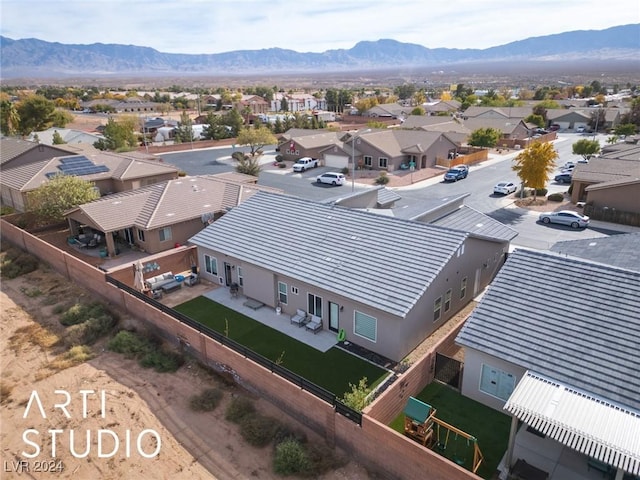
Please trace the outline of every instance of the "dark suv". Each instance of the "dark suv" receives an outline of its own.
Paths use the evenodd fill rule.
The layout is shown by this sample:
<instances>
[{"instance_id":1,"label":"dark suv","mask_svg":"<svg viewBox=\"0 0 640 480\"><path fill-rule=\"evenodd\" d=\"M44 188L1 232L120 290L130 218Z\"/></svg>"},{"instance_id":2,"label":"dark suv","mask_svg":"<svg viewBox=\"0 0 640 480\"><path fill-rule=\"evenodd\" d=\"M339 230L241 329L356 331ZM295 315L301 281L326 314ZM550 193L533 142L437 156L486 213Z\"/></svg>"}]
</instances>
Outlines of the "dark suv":
<instances>
[{"instance_id":1,"label":"dark suv","mask_svg":"<svg viewBox=\"0 0 640 480\"><path fill-rule=\"evenodd\" d=\"M453 181L457 181L466 178L468 174L468 167L465 165L460 165L453 167L446 172L444 176L444 182Z\"/></svg>"}]
</instances>

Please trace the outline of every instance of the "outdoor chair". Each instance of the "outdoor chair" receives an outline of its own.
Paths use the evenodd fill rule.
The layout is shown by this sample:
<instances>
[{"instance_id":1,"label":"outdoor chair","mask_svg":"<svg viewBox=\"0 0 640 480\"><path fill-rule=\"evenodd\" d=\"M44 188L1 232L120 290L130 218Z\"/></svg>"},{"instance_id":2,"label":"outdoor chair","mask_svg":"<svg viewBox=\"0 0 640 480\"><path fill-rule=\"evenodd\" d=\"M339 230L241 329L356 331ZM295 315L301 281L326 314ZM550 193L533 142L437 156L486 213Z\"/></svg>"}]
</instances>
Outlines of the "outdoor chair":
<instances>
[{"instance_id":1,"label":"outdoor chair","mask_svg":"<svg viewBox=\"0 0 640 480\"><path fill-rule=\"evenodd\" d=\"M306 322L307 324L307 316L306 312L300 309L297 309L296 314L291 317L291 324L295 324L299 326L297 327L302 327Z\"/></svg>"},{"instance_id":2,"label":"outdoor chair","mask_svg":"<svg viewBox=\"0 0 640 480\"><path fill-rule=\"evenodd\" d=\"M322 320L319 316L312 315L310 319L306 324L305 326L307 330L313 331L314 333L315 334L322 329Z\"/></svg>"}]
</instances>

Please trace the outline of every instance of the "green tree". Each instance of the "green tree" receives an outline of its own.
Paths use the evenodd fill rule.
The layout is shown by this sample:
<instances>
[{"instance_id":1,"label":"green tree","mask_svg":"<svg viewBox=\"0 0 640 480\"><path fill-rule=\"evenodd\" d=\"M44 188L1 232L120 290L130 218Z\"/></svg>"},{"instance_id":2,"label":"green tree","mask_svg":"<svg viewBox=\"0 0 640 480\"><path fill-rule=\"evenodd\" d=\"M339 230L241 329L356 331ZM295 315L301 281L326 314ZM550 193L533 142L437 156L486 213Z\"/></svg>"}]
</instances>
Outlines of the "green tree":
<instances>
[{"instance_id":1,"label":"green tree","mask_svg":"<svg viewBox=\"0 0 640 480\"><path fill-rule=\"evenodd\" d=\"M8 99L3 99L0 103L0 132L5 135L13 135L19 131L20 117L15 105L15 104Z\"/></svg>"},{"instance_id":2,"label":"green tree","mask_svg":"<svg viewBox=\"0 0 640 480\"><path fill-rule=\"evenodd\" d=\"M229 137L236 137L239 133L243 126L244 121L242 117L237 110L233 109L222 116L221 123L223 125L230 127Z\"/></svg>"},{"instance_id":3,"label":"green tree","mask_svg":"<svg viewBox=\"0 0 640 480\"><path fill-rule=\"evenodd\" d=\"M174 139L176 143L184 143L193 141L193 123L187 112L183 110L178 126L175 130L175 135Z\"/></svg>"},{"instance_id":4,"label":"green tree","mask_svg":"<svg viewBox=\"0 0 640 480\"><path fill-rule=\"evenodd\" d=\"M572 153L576 155L581 155L586 161L592 156L600 152L600 145L597 140L581 139L572 145Z\"/></svg>"},{"instance_id":5,"label":"green tree","mask_svg":"<svg viewBox=\"0 0 640 480\"><path fill-rule=\"evenodd\" d=\"M277 144L277 140L269 128L262 126L258 128L245 128L240 131L237 138L237 143L240 145L248 145L250 148L250 153L251 157L255 157L266 145Z\"/></svg>"},{"instance_id":6,"label":"green tree","mask_svg":"<svg viewBox=\"0 0 640 480\"><path fill-rule=\"evenodd\" d=\"M283 97L281 101L281 106L280 110L283 112L288 112L289 110L289 106L286 97Z\"/></svg>"},{"instance_id":7,"label":"green tree","mask_svg":"<svg viewBox=\"0 0 640 480\"><path fill-rule=\"evenodd\" d=\"M62 137L57 130L53 132L52 141L53 145L57 145L64 144L66 143L63 139Z\"/></svg>"},{"instance_id":8,"label":"green tree","mask_svg":"<svg viewBox=\"0 0 640 480\"><path fill-rule=\"evenodd\" d=\"M51 118L52 126L59 128L65 128L67 124L71 123L74 119L73 115L70 112L56 109L53 113Z\"/></svg>"},{"instance_id":9,"label":"green tree","mask_svg":"<svg viewBox=\"0 0 640 480\"><path fill-rule=\"evenodd\" d=\"M626 136L635 135L637 127L636 125L632 123L627 123L629 124L621 124L615 127L614 132L615 134L619 136L624 135Z\"/></svg>"},{"instance_id":10,"label":"green tree","mask_svg":"<svg viewBox=\"0 0 640 480\"><path fill-rule=\"evenodd\" d=\"M88 182L76 176L58 174L54 176L46 183L29 193L27 197L27 210L35 215L38 220L41 224L56 223L64 220L64 212L79 205L93 201L100 197L100 195L93 182Z\"/></svg>"},{"instance_id":11,"label":"green tree","mask_svg":"<svg viewBox=\"0 0 640 480\"><path fill-rule=\"evenodd\" d=\"M137 145L136 137L134 132L135 124L133 126L128 119L124 118L117 121L112 118L109 118L105 127L104 134L105 140L93 143L96 148L104 150L121 151L126 151L134 149Z\"/></svg>"},{"instance_id":12,"label":"green tree","mask_svg":"<svg viewBox=\"0 0 640 480\"><path fill-rule=\"evenodd\" d=\"M545 121L542 115L531 114L523 120L527 123L528 123L534 124L542 129L545 125Z\"/></svg>"},{"instance_id":13,"label":"green tree","mask_svg":"<svg viewBox=\"0 0 640 480\"><path fill-rule=\"evenodd\" d=\"M537 190L544 188L549 177L553 173L555 166L555 161L559 156L551 143L543 142L533 142L514 159L515 164L511 167L518 175L525 187L531 187L535 189L534 200L537 196Z\"/></svg>"},{"instance_id":14,"label":"green tree","mask_svg":"<svg viewBox=\"0 0 640 480\"><path fill-rule=\"evenodd\" d=\"M499 130L492 128L479 128L471 133L469 137L468 142L470 145L485 148L491 148L495 146L498 142L501 136L501 132Z\"/></svg>"},{"instance_id":15,"label":"green tree","mask_svg":"<svg viewBox=\"0 0 640 480\"><path fill-rule=\"evenodd\" d=\"M419 106L416 107L412 109L414 110L411 111L411 115L417 115L421 116L425 115L425 111L423 107Z\"/></svg>"},{"instance_id":16,"label":"green tree","mask_svg":"<svg viewBox=\"0 0 640 480\"><path fill-rule=\"evenodd\" d=\"M362 377L359 382L358 385L356 385L349 383L351 391L345 393L342 402L354 410L361 411L365 408L368 403L367 397L369 390L367 383L367 377Z\"/></svg>"},{"instance_id":17,"label":"green tree","mask_svg":"<svg viewBox=\"0 0 640 480\"><path fill-rule=\"evenodd\" d=\"M633 123L636 127L640 127L640 96L639 96L635 98L631 101L630 108L628 112L622 115L621 120L621 124Z\"/></svg>"},{"instance_id":18,"label":"green tree","mask_svg":"<svg viewBox=\"0 0 640 480\"><path fill-rule=\"evenodd\" d=\"M405 84L394 87L394 92L401 100L412 98L416 91L416 86L413 84Z\"/></svg>"},{"instance_id":19,"label":"green tree","mask_svg":"<svg viewBox=\"0 0 640 480\"><path fill-rule=\"evenodd\" d=\"M46 129L51 125L53 114L55 110L55 105L53 101L47 99L43 96L39 95L29 95L18 103L17 110L20 120L19 129L19 133L23 135L27 135L32 132Z\"/></svg>"}]
</instances>

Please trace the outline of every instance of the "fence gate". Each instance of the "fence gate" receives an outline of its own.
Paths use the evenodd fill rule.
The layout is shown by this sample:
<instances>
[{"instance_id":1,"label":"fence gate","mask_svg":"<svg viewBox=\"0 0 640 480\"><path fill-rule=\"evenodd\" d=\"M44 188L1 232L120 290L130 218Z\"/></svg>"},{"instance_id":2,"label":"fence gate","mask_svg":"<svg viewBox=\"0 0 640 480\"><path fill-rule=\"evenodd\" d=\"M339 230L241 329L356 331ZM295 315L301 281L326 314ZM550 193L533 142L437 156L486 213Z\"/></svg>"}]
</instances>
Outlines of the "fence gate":
<instances>
[{"instance_id":1,"label":"fence gate","mask_svg":"<svg viewBox=\"0 0 640 480\"><path fill-rule=\"evenodd\" d=\"M460 390L460 386L461 374L464 363L436 352L435 373L435 379L451 386L459 390Z\"/></svg>"}]
</instances>

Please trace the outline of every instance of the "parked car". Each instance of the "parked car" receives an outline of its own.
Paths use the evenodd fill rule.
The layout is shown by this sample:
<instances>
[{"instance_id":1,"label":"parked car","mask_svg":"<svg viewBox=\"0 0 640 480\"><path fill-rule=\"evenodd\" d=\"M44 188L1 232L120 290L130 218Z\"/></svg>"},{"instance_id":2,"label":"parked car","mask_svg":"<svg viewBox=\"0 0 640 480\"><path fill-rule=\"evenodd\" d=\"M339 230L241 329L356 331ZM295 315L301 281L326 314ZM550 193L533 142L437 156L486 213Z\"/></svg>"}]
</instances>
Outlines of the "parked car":
<instances>
[{"instance_id":1,"label":"parked car","mask_svg":"<svg viewBox=\"0 0 640 480\"><path fill-rule=\"evenodd\" d=\"M334 172L327 172L317 176L316 181L318 183L322 183L334 185L343 185L345 181L345 177L342 173Z\"/></svg>"},{"instance_id":2,"label":"parked car","mask_svg":"<svg viewBox=\"0 0 640 480\"><path fill-rule=\"evenodd\" d=\"M550 131L557 131L561 128L559 124L552 124L549 128Z\"/></svg>"},{"instance_id":3,"label":"parked car","mask_svg":"<svg viewBox=\"0 0 640 480\"><path fill-rule=\"evenodd\" d=\"M560 174L555 176L554 178L555 182L564 184L565 183L571 183L572 179L571 173L562 173Z\"/></svg>"},{"instance_id":4,"label":"parked car","mask_svg":"<svg viewBox=\"0 0 640 480\"><path fill-rule=\"evenodd\" d=\"M499 182L499 183L495 185L493 190L494 194L500 194L507 195L516 191L517 190L517 186L515 183L511 182Z\"/></svg>"},{"instance_id":5,"label":"parked car","mask_svg":"<svg viewBox=\"0 0 640 480\"><path fill-rule=\"evenodd\" d=\"M552 212L547 212L539 214L539 221L545 224L554 223L571 226L574 229L587 227L589 223L589 217L569 210L562 210L564 211Z\"/></svg>"},{"instance_id":6,"label":"parked car","mask_svg":"<svg viewBox=\"0 0 640 480\"><path fill-rule=\"evenodd\" d=\"M468 174L468 167L465 165L460 165L453 167L446 172L444 176L444 182L451 181L457 181L466 178Z\"/></svg>"},{"instance_id":7,"label":"parked car","mask_svg":"<svg viewBox=\"0 0 640 480\"><path fill-rule=\"evenodd\" d=\"M562 174L572 174L575 168L575 164L571 166L562 168L561 171Z\"/></svg>"},{"instance_id":8,"label":"parked car","mask_svg":"<svg viewBox=\"0 0 640 480\"><path fill-rule=\"evenodd\" d=\"M574 167L576 166L575 162L567 162L560 168L563 170Z\"/></svg>"},{"instance_id":9,"label":"parked car","mask_svg":"<svg viewBox=\"0 0 640 480\"><path fill-rule=\"evenodd\" d=\"M302 157L295 162L293 166L293 172L303 172L309 169L318 167L318 160L310 157Z\"/></svg>"},{"instance_id":10,"label":"parked car","mask_svg":"<svg viewBox=\"0 0 640 480\"><path fill-rule=\"evenodd\" d=\"M575 131L578 133L582 133L586 132L586 127L584 126L578 126Z\"/></svg>"}]
</instances>

